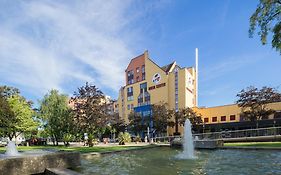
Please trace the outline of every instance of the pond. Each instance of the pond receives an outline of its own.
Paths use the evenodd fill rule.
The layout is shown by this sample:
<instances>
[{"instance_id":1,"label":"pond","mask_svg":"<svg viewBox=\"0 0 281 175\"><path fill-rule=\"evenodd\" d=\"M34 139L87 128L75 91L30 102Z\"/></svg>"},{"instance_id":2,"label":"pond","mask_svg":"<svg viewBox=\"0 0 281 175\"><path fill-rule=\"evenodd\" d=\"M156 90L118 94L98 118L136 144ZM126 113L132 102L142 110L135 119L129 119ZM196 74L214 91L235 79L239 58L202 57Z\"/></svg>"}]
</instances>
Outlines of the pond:
<instances>
[{"instance_id":1,"label":"pond","mask_svg":"<svg viewBox=\"0 0 281 175\"><path fill-rule=\"evenodd\" d=\"M204 150L196 151L196 155L197 159L185 160L177 159L176 155L180 154L183 150L164 147L155 148L132 151L105 155L89 160L82 160L82 166L78 171L83 174L116 175L127 175L131 174L136 175L176 175L180 174L185 175L201 175L205 174L210 175L221 175L242 174L246 175L267 174L273 175L274 174L281 174L281 151L239 150Z\"/></svg>"}]
</instances>

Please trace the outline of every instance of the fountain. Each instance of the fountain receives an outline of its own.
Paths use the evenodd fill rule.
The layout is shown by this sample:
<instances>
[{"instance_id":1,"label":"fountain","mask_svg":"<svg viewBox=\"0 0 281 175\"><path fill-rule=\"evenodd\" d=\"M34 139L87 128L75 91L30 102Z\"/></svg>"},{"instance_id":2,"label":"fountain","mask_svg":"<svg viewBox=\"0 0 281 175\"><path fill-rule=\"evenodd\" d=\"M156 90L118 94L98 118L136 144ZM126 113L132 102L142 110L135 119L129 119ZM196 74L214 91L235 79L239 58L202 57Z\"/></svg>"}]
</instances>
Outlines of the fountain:
<instances>
[{"instance_id":1,"label":"fountain","mask_svg":"<svg viewBox=\"0 0 281 175\"><path fill-rule=\"evenodd\" d=\"M17 150L16 145L14 141L9 141L8 146L7 144L5 155L8 156L18 156L19 154Z\"/></svg>"},{"instance_id":2,"label":"fountain","mask_svg":"<svg viewBox=\"0 0 281 175\"><path fill-rule=\"evenodd\" d=\"M194 148L192 135L191 128L191 124L189 120L190 119L186 119L184 127L184 131L183 144L183 152L176 156L177 158L182 159L192 159L197 158L194 155Z\"/></svg>"},{"instance_id":3,"label":"fountain","mask_svg":"<svg viewBox=\"0 0 281 175\"><path fill-rule=\"evenodd\" d=\"M23 174L41 174L47 171L51 171L58 168L67 171L66 168L72 168L80 165L80 153L76 152L72 152L52 150L38 150L26 151L19 153L17 149L16 145L14 141L9 141L4 154L0 154L0 174L10 175Z\"/></svg>"}]
</instances>

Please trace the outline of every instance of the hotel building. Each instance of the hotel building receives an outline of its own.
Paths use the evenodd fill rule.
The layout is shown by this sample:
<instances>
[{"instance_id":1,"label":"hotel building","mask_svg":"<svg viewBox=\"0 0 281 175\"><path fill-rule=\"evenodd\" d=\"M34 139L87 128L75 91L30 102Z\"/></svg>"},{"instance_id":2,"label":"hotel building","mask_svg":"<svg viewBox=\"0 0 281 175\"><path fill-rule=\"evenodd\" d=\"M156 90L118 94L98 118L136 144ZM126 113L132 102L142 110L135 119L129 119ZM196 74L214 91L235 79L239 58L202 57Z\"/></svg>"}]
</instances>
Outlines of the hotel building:
<instances>
[{"instance_id":1,"label":"hotel building","mask_svg":"<svg viewBox=\"0 0 281 175\"><path fill-rule=\"evenodd\" d=\"M162 103L167 104L168 109L177 109L188 107L192 107L196 106L197 102L197 97L196 93L197 89L196 84L196 71L194 67L181 67L177 65L175 61L170 64L161 67L154 62L152 60L149 56L148 51L145 51L144 53L132 59L127 67L125 71L126 85L122 87L119 92L118 102L118 109L120 118L124 119L128 124L128 116L132 111L140 113L144 117L151 115L151 104L157 104ZM169 133L173 133L173 128L169 128Z\"/></svg>"},{"instance_id":2,"label":"hotel building","mask_svg":"<svg viewBox=\"0 0 281 175\"><path fill-rule=\"evenodd\" d=\"M170 64L161 67L151 60L147 50L144 53L132 59L125 70L125 77L126 81L125 86L120 88L118 100L114 110L119 112L119 117L128 123L128 115L133 111L139 113L144 117L151 115L151 104L167 104L168 109L177 109L188 107L192 108L196 113L201 114L203 123L197 128L201 128L196 132L213 131L218 131L226 129L247 129L256 127L256 122L246 122L240 114L241 110L236 104L211 107L198 107L197 93L198 85L197 86L198 75L195 67L182 67L177 65L175 61ZM268 104L268 108L275 110L277 112L270 116L268 120L259 121L259 127L281 126L281 102ZM175 128L169 128L167 130L167 135L173 135ZM196 50L196 67L198 67L198 55ZM183 127L179 126L179 132L183 134Z\"/></svg>"}]
</instances>

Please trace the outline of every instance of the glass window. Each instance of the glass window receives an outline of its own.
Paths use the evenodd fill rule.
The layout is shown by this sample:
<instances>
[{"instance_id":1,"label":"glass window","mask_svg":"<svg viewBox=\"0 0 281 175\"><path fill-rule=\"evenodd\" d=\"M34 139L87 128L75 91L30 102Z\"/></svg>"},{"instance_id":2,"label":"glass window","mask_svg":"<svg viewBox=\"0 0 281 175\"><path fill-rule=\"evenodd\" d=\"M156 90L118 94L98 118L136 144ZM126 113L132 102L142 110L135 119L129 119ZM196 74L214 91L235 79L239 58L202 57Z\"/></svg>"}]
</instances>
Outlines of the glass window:
<instances>
[{"instance_id":1,"label":"glass window","mask_svg":"<svg viewBox=\"0 0 281 175\"><path fill-rule=\"evenodd\" d=\"M221 116L221 121L226 121L226 116Z\"/></svg>"},{"instance_id":2,"label":"glass window","mask_svg":"<svg viewBox=\"0 0 281 175\"><path fill-rule=\"evenodd\" d=\"M230 120L235 120L236 118L236 116L234 115L230 115Z\"/></svg>"},{"instance_id":3,"label":"glass window","mask_svg":"<svg viewBox=\"0 0 281 175\"><path fill-rule=\"evenodd\" d=\"M145 73L142 73L142 80L145 80Z\"/></svg>"},{"instance_id":4,"label":"glass window","mask_svg":"<svg viewBox=\"0 0 281 175\"><path fill-rule=\"evenodd\" d=\"M130 106L132 105L128 104L127 106L127 110L130 110Z\"/></svg>"},{"instance_id":5,"label":"glass window","mask_svg":"<svg viewBox=\"0 0 281 175\"><path fill-rule=\"evenodd\" d=\"M134 73L132 69L131 71L129 71L127 72L127 76L128 84L133 84L134 82Z\"/></svg>"},{"instance_id":6,"label":"glass window","mask_svg":"<svg viewBox=\"0 0 281 175\"><path fill-rule=\"evenodd\" d=\"M133 100L133 87L128 87L127 90L127 100L129 101Z\"/></svg>"},{"instance_id":7,"label":"glass window","mask_svg":"<svg viewBox=\"0 0 281 175\"><path fill-rule=\"evenodd\" d=\"M145 65L142 65L142 73L145 73Z\"/></svg>"},{"instance_id":8,"label":"glass window","mask_svg":"<svg viewBox=\"0 0 281 175\"><path fill-rule=\"evenodd\" d=\"M208 123L209 122L209 118L204 118L204 123Z\"/></svg>"},{"instance_id":9,"label":"glass window","mask_svg":"<svg viewBox=\"0 0 281 175\"><path fill-rule=\"evenodd\" d=\"M147 89L147 83L143 83L141 84L140 85L140 89Z\"/></svg>"},{"instance_id":10,"label":"glass window","mask_svg":"<svg viewBox=\"0 0 281 175\"><path fill-rule=\"evenodd\" d=\"M217 122L217 117L212 117L212 122Z\"/></svg>"}]
</instances>

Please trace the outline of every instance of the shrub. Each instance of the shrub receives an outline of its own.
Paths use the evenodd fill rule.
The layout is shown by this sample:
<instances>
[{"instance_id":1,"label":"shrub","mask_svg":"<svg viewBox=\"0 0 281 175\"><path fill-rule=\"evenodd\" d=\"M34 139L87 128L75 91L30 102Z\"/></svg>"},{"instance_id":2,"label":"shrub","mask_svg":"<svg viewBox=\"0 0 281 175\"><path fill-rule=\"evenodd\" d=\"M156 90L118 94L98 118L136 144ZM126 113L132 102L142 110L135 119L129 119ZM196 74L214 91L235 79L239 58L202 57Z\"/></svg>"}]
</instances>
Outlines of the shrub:
<instances>
[{"instance_id":1,"label":"shrub","mask_svg":"<svg viewBox=\"0 0 281 175\"><path fill-rule=\"evenodd\" d=\"M141 137L138 135L137 135L134 140L136 142L142 142Z\"/></svg>"},{"instance_id":2,"label":"shrub","mask_svg":"<svg viewBox=\"0 0 281 175\"><path fill-rule=\"evenodd\" d=\"M122 133L124 132L120 132L118 135L119 146L120 145L125 145L125 143L127 143L131 142L131 137L129 133L128 132Z\"/></svg>"},{"instance_id":3,"label":"shrub","mask_svg":"<svg viewBox=\"0 0 281 175\"><path fill-rule=\"evenodd\" d=\"M63 135L63 139L64 143L65 146L69 146L69 142L72 141L73 137L71 134L67 133Z\"/></svg>"}]
</instances>

